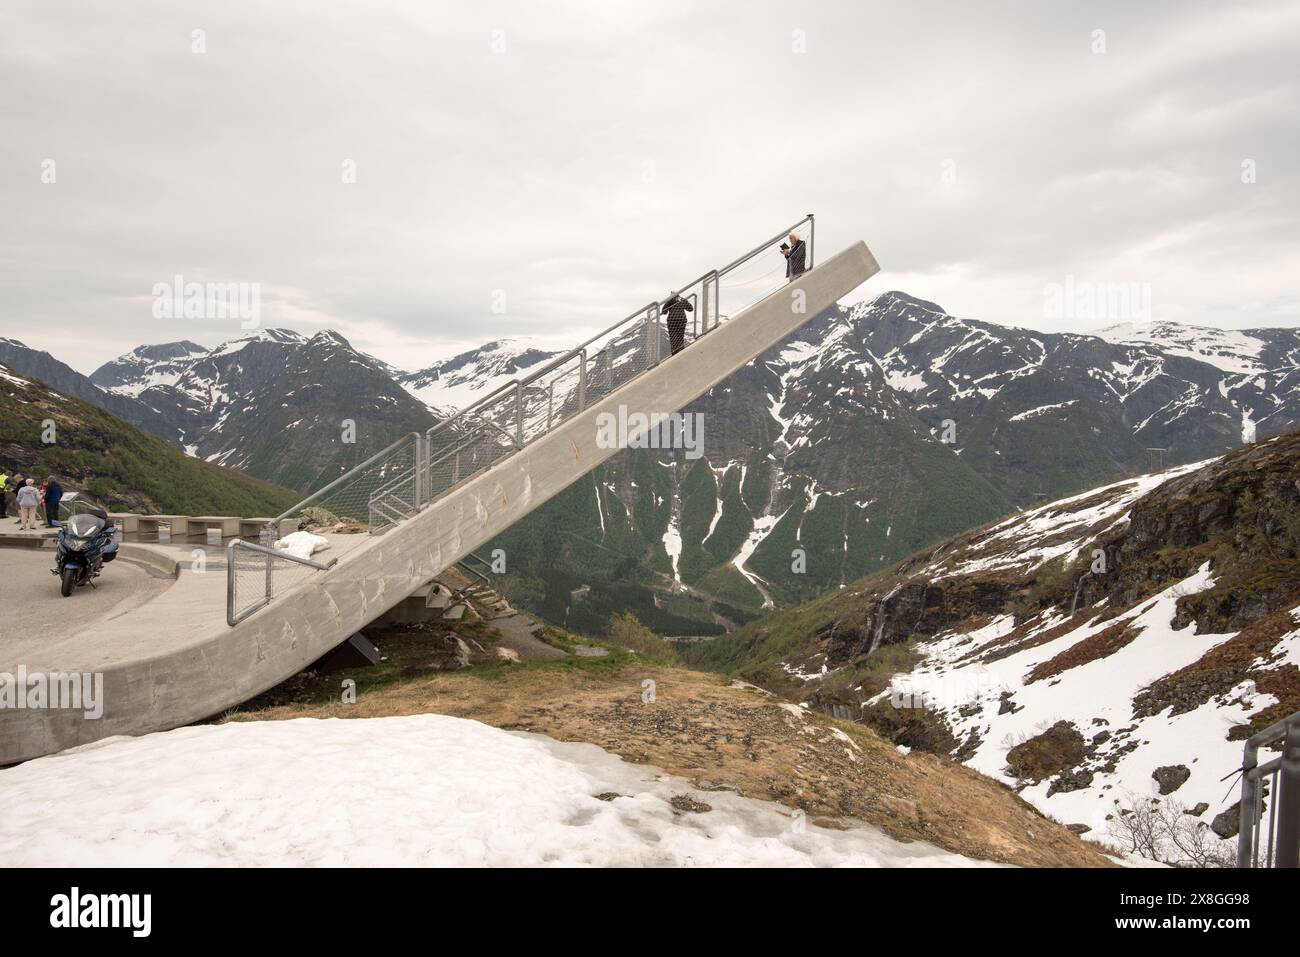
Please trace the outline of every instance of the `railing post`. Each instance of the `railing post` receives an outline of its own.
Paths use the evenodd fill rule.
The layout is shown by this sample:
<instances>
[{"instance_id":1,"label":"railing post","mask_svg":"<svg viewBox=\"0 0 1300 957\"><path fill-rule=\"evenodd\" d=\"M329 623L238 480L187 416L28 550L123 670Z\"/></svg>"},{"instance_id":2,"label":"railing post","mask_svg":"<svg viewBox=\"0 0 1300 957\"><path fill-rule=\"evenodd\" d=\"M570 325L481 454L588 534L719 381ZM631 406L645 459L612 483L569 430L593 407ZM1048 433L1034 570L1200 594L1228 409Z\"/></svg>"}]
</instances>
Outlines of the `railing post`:
<instances>
[{"instance_id":1,"label":"railing post","mask_svg":"<svg viewBox=\"0 0 1300 957\"><path fill-rule=\"evenodd\" d=\"M423 450L423 441L421 433L417 432L415 438L413 456L413 505L417 510L424 501L423 494L423 465L424 461Z\"/></svg>"},{"instance_id":2,"label":"railing post","mask_svg":"<svg viewBox=\"0 0 1300 957\"><path fill-rule=\"evenodd\" d=\"M712 316L712 328L716 328L720 320L720 277L715 270L712 274L713 295Z\"/></svg>"},{"instance_id":3,"label":"railing post","mask_svg":"<svg viewBox=\"0 0 1300 957\"><path fill-rule=\"evenodd\" d=\"M417 481L415 508L419 508L428 500L428 440L422 433L416 432L416 470L418 482Z\"/></svg>"},{"instance_id":4,"label":"railing post","mask_svg":"<svg viewBox=\"0 0 1300 957\"><path fill-rule=\"evenodd\" d=\"M1300 716L1295 716L1287 728L1279 771L1277 792L1273 797L1277 810L1277 840L1275 866L1281 868L1300 868Z\"/></svg>"},{"instance_id":5,"label":"railing post","mask_svg":"<svg viewBox=\"0 0 1300 957\"><path fill-rule=\"evenodd\" d=\"M228 626L233 627L236 623L235 601L236 595L236 579L235 542L231 542L226 551L227 561L227 572L226 595L227 612L226 617Z\"/></svg>"},{"instance_id":6,"label":"railing post","mask_svg":"<svg viewBox=\"0 0 1300 957\"><path fill-rule=\"evenodd\" d=\"M516 381L515 407L516 415L516 442L519 448L522 448L524 444L524 409L522 387L522 383Z\"/></svg>"},{"instance_id":7,"label":"railing post","mask_svg":"<svg viewBox=\"0 0 1300 957\"><path fill-rule=\"evenodd\" d=\"M1238 806L1238 855L1237 866L1244 868L1253 867L1253 837L1257 824L1257 796L1259 783L1251 774L1257 766L1257 748L1247 741L1243 751L1241 795Z\"/></svg>"},{"instance_id":8,"label":"railing post","mask_svg":"<svg viewBox=\"0 0 1300 957\"><path fill-rule=\"evenodd\" d=\"M640 338L640 348L642 355L638 358L642 368L648 368L652 365L650 349L650 333L648 316L643 316L642 325L642 332Z\"/></svg>"},{"instance_id":9,"label":"railing post","mask_svg":"<svg viewBox=\"0 0 1300 957\"><path fill-rule=\"evenodd\" d=\"M582 411L586 406L587 374L587 354L585 349L581 349L579 356L580 361L578 391L577 399L578 405L578 411Z\"/></svg>"},{"instance_id":10,"label":"railing post","mask_svg":"<svg viewBox=\"0 0 1300 957\"><path fill-rule=\"evenodd\" d=\"M656 307L650 307L647 311L647 331L650 339L648 361L650 367L656 366L660 362L661 342L661 334Z\"/></svg>"}]
</instances>

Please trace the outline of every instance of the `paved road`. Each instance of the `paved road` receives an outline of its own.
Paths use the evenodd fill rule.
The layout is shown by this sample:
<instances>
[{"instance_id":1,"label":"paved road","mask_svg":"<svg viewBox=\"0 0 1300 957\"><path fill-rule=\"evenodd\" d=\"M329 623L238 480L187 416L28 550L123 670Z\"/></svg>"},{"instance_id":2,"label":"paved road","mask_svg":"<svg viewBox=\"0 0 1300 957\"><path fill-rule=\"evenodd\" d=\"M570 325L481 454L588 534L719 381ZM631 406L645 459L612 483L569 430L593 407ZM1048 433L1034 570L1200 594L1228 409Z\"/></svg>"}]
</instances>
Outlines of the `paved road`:
<instances>
[{"instance_id":1,"label":"paved road","mask_svg":"<svg viewBox=\"0 0 1300 957\"><path fill-rule=\"evenodd\" d=\"M97 588L81 587L66 599L60 595L58 579L50 573L54 558L54 551L22 548L0 548L0 639L0 662L15 665L26 662L24 651L53 643L98 622L111 619L157 596L174 583L170 580L153 576L141 566L120 560L108 565L95 583Z\"/></svg>"},{"instance_id":2,"label":"paved road","mask_svg":"<svg viewBox=\"0 0 1300 957\"><path fill-rule=\"evenodd\" d=\"M553 660L567 657L566 652L542 641L531 633L538 623L530 617L521 613L516 613L507 617L491 619L488 623L500 632L502 636L498 646L516 651L522 660Z\"/></svg>"}]
</instances>

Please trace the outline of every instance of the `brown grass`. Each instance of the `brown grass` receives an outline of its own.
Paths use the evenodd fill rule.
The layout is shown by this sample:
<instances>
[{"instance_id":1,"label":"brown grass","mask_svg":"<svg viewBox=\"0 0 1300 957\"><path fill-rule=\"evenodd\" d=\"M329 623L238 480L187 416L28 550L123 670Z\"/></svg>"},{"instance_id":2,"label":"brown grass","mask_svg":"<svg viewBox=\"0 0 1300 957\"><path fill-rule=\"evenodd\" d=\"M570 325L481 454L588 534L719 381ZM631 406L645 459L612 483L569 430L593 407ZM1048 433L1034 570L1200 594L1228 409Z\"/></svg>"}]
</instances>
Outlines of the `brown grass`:
<instances>
[{"instance_id":1,"label":"brown grass","mask_svg":"<svg viewBox=\"0 0 1300 957\"><path fill-rule=\"evenodd\" d=\"M1082 735L1071 722L1060 721L1043 732L1011 748L1007 755L1007 767L1018 779L1037 782L1078 765L1087 755L1086 743Z\"/></svg>"},{"instance_id":2,"label":"brown grass","mask_svg":"<svg viewBox=\"0 0 1300 957\"><path fill-rule=\"evenodd\" d=\"M622 657L601 667L579 668L569 661L523 666L495 666L402 679L363 690L355 704L309 702L235 714L228 720L383 716L436 713L472 719L503 728L542 733L559 740L593 743L636 763L651 764L703 787L729 786L745 796L785 803L827 823L860 821L875 825L899 840L920 840L972 857L1028 866L1107 866L1108 859L1016 797L1007 787L946 759L925 755L902 755L867 728L803 712L794 715L766 692L713 675ZM656 683L656 701L641 701L644 680Z\"/></svg>"},{"instance_id":3,"label":"brown grass","mask_svg":"<svg viewBox=\"0 0 1300 957\"><path fill-rule=\"evenodd\" d=\"M1131 643L1140 633L1138 629L1131 627L1132 619L1125 618L1117 621L1102 631L1081 640L1047 661L1042 662L1030 671L1026 678L1026 684L1061 674L1065 671L1112 655Z\"/></svg>"},{"instance_id":4,"label":"brown grass","mask_svg":"<svg viewBox=\"0 0 1300 957\"><path fill-rule=\"evenodd\" d=\"M1088 624L1097 614L1092 610L1081 610L1071 617L1039 633L1030 635L1032 619L1017 628L1003 639L985 646L985 650L1000 645L997 649L983 656L985 662L997 661L1025 650L1046 644L1075 630ZM1011 643L1014 636L1016 643Z\"/></svg>"}]
</instances>

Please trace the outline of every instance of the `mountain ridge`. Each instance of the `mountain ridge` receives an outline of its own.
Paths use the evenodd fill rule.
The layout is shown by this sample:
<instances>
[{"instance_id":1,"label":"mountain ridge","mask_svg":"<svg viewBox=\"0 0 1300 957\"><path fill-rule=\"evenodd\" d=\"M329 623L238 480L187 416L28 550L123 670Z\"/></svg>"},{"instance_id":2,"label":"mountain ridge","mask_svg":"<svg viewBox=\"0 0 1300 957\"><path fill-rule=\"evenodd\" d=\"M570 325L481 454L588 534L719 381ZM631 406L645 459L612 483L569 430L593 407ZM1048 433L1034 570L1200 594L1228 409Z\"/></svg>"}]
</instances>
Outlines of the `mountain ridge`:
<instances>
[{"instance_id":1,"label":"mountain ridge","mask_svg":"<svg viewBox=\"0 0 1300 957\"><path fill-rule=\"evenodd\" d=\"M702 462L684 463L653 450L623 452L495 542L507 550L524 589L543 596L549 610L594 628L634 590L639 611L669 634L713 634L770 604L798 602L898 560L916 548L1001 515L1161 465L1205 459L1300 422L1300 331L1285 328L1226 332L1161 324L1098 330L1106 335L1045 332L950 316L939 305L892 289L870 301L830 309L686 408L709 422ZM95 371L97 379L150 405L189 453L309 490L361 458L335 446L339 419L375 417L364 451L372 451L541 367L555 354L527 340L494 340L410 374L353 351L336 332L309 337L289 330L264 330L194 357L185 342L164 344L151 364L145 346ZM590 583L596 598L579 609L566 596Z\"/></svg>"},{"instance_id":2,"label":"mountain ridge","mask_svg":"<svg viewBox=\"0 0 1300 957\"><path fill-rule=\"evenodd\" d=\"M1210 850L1236 833L1236 808L1220 781L1238 766L1241 740L1300 707L1300 433L1293 431L1219 457L1104 486L1016 514L930 546L896 565L804 605L775 612L713 641L683 647L687 662L733 674L838 717L863 721L902 747L949 755L1007 784L1059 822L1102 834L1152 800L1191 817Z\"/></svg>"},{"instance_id":3,"label":"mountain ridge","mask_svg":"<svg viewBox=\"0 0 1300 957\"><path fill-rule=\"evenodd\" d=\"M305 491L319 487L409 431L426 431L438 419L396 384L389 366L352 348L340 333L324 329L309 337L291 330L270 328L195 352L185 342L141 347L98 368L91 379L158 411L175 437L174 442L190 455Z\"/></svg>"},{"instance_id":4,"label":"mountain ridge","mask_svg":"<svg viewBox=\"0 0 1300 957\"><path fill-rule=\"evenodd\" d=\"M288 489L233 471L190 459L171 444L116 417L94 404L59 392L37 378L20 374L0 363L0 396L6 413L0 417L0 462L10 472L21 471L35 476L57 475L69 489L85 489L100 498L112 509L147 513L236 515L249 518L274 516L291 506L298 496ZM48 422L54 423L53 442L44 441Z\"/></svg>"}]
</instances>

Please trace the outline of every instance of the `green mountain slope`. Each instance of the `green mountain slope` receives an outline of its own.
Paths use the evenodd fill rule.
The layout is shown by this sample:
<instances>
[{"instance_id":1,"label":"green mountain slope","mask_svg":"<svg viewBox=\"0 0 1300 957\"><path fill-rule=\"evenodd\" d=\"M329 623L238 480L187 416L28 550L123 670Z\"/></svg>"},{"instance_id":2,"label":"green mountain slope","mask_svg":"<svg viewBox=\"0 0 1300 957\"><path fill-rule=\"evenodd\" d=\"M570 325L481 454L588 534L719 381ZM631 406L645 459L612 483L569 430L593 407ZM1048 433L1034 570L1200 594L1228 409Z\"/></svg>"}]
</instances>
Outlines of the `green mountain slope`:
<instances>
[{"instance_id":1,"label":"green mountain slope","mask_svg":"<svg viewBox=\"0 0 1300 957\"><path fill-rule=\"evenodd\" d=\"M0 365L0 467L12 475L16 470L35 477L56 476L66 487L91 491L113 508L147 513L220 514L253 517L279 514L299 498L287 489L187 457L163 440L146 433L87 402L54 391L40 381L19 375ZM52 425L54 442L45 443Z\"/></svg>"},{"instance_id":2,"label":"green mountain slope","mask_svg":"<svg viewBox=\"0 0 1300 957\"><path fill-rule=\"evenodd\" d=\"M773 606L800 602L887 566L927 544L1013 511L1012 501L902 403L857 341L870 330L855 317L832 309L736 373L683 411L702 417L702 457L692 460L668 450L626 450L498 538L492 546L504 549L517 580L531 578L534 595L563 572L565 593L589 585L588 600L613 587L619 595L632 585L651 592L637 601L637 615L649 626L671 636L712 636Z\"/></svg>"}]
</instances>

